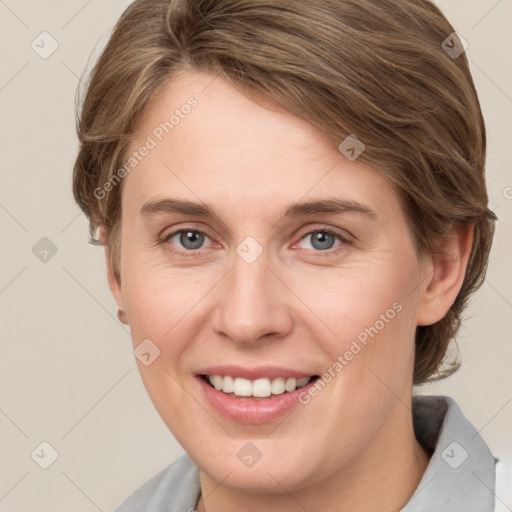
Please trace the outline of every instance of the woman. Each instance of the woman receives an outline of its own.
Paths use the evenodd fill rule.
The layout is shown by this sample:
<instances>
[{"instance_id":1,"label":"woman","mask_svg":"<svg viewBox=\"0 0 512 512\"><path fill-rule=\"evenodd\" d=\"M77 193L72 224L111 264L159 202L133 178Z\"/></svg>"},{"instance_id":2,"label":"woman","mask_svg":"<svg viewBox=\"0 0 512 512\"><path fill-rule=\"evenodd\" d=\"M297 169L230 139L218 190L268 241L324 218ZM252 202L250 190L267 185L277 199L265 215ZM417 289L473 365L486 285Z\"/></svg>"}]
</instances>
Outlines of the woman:
<instances>
[{"instance_id":1,"label":"woman","mask_svg":"<svg viewBox=\"0 0 512 512\"><path fill-rule=\"evenodd\" d=\"M461 40L439 10L427 0L213 1L137 0L124 12L94 69L84 97L78 129L81 144L74 171L74 195L90 222L92 240L104 245L109 285L119 307L119 319L129 325L142 380L160 416L187 453L148 482L120 506L117 511L235 511L436 510L493 511L498 504L496 458L450 397L413 396L413 385L448 376L458 368L456 363L446 365L445 356L469 297L483 283L496 219L488 208L484 172L486 136L483 118Z\"/></svg>"}]
</instances>

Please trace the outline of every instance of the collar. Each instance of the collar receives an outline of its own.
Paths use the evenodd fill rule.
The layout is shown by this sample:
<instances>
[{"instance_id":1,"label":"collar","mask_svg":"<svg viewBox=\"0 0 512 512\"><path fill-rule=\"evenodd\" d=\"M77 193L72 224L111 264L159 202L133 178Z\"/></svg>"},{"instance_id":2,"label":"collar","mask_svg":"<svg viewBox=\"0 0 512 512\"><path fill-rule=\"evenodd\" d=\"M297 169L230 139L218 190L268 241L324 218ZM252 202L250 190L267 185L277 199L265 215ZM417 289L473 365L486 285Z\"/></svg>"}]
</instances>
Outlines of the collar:
<instances>
[{"instance_id":1,"label":"collar","mask_svg":"<svg viewBox=\"0 0 512 512\"><path fill-rule=\"evenodd\" d=\"M453 399L446 396L414 396L413 401L413 420L416 437L425 450L432 454L429 464L415 492L401 512L429 512L433 510L448 510L452 512L490 512L494 511L495 465L496 461L486 444L472 424L467 420Z\"/></svg>"}]
</instances>

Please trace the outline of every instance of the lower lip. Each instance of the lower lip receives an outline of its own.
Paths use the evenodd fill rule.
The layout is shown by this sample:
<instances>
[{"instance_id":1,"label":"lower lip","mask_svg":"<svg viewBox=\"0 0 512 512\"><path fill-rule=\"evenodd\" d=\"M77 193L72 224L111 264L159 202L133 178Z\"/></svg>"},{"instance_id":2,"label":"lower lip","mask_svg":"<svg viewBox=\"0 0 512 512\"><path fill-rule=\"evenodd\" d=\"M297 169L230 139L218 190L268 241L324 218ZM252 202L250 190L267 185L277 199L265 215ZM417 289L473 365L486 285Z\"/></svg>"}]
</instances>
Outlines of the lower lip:
<instances>
[{"instance_id":1,"label":"lower lip","mask_svg":"<svg viewBox=\"0 0 512 512\"><path fill-rule=\"evenodd\" d=\"M197 376L198 381L206 397L216 410L226 417L237 422L247 423L257 425L267 423L280 418L291 412L299 404L299 395L307 391L309 387L315 384L316 379L300 389L263 399L239 398L235 398L208 385L201 377Z\"/></svg>"}]
</instances>

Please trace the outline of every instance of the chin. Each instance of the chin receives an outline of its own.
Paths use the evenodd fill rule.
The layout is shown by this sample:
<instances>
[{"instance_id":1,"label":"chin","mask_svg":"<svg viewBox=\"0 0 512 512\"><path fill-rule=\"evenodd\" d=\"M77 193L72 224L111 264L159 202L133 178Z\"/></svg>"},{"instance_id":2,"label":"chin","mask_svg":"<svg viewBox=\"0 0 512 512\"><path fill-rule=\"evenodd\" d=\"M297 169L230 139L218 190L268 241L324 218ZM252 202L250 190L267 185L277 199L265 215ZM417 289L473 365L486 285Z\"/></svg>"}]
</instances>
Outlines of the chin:
<instances>
[{"instance_id":1,"label":"chin","mask_svg":"<svg viewBox=\"0 0 512 512\"><path fill-rule=\"evenodd\" d=\"M303 444L295 440L290 440L289 446L284 447L282 440L277 440L273 443L268 440L242 441L238 440L234 443L229 443L225 448L216 453L209 451L207 455L197 452L187 451L198 467L214 481L221 482L228 487L241 492L256 493L282 493L284 488L288 491L298 491L325 477L321 465L316 466L316 471L314 461L303 448ZM259 456L254 446L258 444L262 448ZM249 459L251 453L254 459ZM227 452L234 455L227 456Z\"/></svg>"}]
</instances>

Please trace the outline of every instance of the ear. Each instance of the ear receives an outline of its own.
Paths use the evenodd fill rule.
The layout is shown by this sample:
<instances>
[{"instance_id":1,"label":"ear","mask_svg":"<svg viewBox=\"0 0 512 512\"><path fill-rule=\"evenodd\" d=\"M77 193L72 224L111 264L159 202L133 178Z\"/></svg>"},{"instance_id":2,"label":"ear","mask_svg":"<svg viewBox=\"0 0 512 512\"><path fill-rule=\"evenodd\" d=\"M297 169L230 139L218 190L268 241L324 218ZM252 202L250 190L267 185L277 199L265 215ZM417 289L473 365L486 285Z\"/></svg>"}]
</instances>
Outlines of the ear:
<instances>
[{"instance_id":1,"label":"ear","mask_svg":"<svg viewBox=\"0 0 512 512\"><path fill-rule=\"evenodd\" d=\"M105 226L101 226L99 229L99 238L104 246L105 254L105 260L109 287L119 309L122 313L118 315L120 322L127 324L122 293L121 284L119 280L116 277L113 269L110 251L106 242L107 238L107 232Z\"/></svg>"},{"instance_id":2,"label":"ear","mask_svg":"<svg viewBox=\"0 0 512 512\"><path fill-rule=\"evenodd\" d=\"M443 318L453 304L462 286L473 243L474 224L458 224L452 226L449 233L440 246L438 252L434 254L426 270L427 278L422 289L418 309L417 324L423 326L432 325Z\"/></svg>"}]
</instances>

